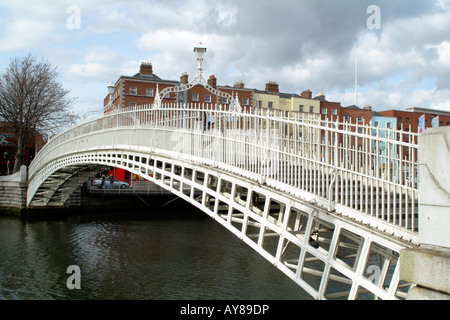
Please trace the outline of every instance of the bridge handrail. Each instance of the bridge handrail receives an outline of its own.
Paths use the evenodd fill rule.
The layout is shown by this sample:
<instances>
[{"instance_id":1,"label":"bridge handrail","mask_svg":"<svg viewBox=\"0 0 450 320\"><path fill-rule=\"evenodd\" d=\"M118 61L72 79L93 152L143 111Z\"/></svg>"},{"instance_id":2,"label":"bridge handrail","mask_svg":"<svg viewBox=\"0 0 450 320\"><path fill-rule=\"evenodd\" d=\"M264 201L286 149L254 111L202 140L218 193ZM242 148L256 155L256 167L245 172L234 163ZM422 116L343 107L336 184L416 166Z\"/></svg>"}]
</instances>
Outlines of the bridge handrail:
<instances>
[{"instance_id":1,"label":"bridge handrail","mask_svg":"<svg viewBox=\"0 0 450 320\"><path fill-rule=\"evenodd\" d=\"M283 188L304 191L331 202L394 225L409 232L417 233L418 227L416 222L418 213L417 196L417 140L418 134L401 130L375 127L368 124L322 120L319 115L300 113L286 113L282 111L256 108L238 113L217 105L205 104L201 105L163 105L159 108L149 105L120 110L80 124L52 138L42 149L31 164L29 170L30 179L51 160L65 155L62 146L70 142L73 152L92 135L122 129L149 130L151 138L145 142L145 147L159 149L197 157L234 167L238 172L250 172L261 177L261 181ZM368 204L368 192L373 196Z\"/></svg>"}]
</instances>

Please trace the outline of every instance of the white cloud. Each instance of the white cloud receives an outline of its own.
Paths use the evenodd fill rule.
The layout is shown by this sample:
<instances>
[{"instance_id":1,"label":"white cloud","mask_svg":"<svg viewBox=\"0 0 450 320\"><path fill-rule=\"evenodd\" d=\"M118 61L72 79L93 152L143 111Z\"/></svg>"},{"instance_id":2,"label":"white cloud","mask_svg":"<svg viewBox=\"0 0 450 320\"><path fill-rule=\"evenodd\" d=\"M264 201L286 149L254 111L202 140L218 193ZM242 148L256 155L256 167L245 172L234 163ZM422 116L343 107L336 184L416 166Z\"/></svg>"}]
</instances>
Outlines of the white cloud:
<instances>
[{"instance_id":1,"label":"white cloud","mask_svg":"<svg viewBox=\"0 0 450 320\"><path fill-rule=\"evenodd\" d=\"M44 46L54 41L52 35L53 25L49 22L36 21L30 20L20 19L12 22L3 27L3 36L0 36L0 41L2 44L0 47L0 52L7 52L19 50L30 50Z\"/></svg>"},{"instance_id":2,"label":"white cloud","mask_svg":"<svg viewBox=\"0 0 450 320\"><path fill-rule=\"evenodd\" d=\"M87 51L83 58L82 63L77 63L71 64L64 68L64 73L68 80L76 82L97 81L104 81L105 83L117 79L119 75L128 75L136 73L139 66L139 62L131 61L122 57L118 54L107 47L103 46L94 46L86 49Z\"/></svg>"}]
</instances>

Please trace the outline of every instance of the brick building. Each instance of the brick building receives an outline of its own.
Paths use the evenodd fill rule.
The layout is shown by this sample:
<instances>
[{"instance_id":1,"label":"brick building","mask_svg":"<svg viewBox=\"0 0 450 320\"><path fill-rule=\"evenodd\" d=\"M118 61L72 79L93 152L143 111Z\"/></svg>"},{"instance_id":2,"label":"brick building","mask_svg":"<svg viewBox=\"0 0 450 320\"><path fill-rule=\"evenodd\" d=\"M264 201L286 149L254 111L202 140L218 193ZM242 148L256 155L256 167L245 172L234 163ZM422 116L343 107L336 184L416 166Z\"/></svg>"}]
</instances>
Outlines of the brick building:
<instances>
[{"instance_id":1,"label":"brick building","mask_svg":"<svg viewBox=\"0 0 450 320\"><path fill-rule=\"evenodd\" d=\"M12 130L11 126L6 123L2 122L0 125L0 175L6 175L8 172L8 161L9 163L9 173L13 173L12 172L14 165L15 159L15 155L17 150L16 139L14 135L14 130ZM45 143L44 139L41 135L36 132L32 133L27 141L25 160L25 165L28 166Z\"/></svg>"},{"instance_id":2,"label":"brick building","mask_svg":"<svg viewBox=\"0 0 450 320\"><path fill-rule=\"evenodd\" d=\"M425 129L432 127L433 119L436 119L436 126L450 126L450 112L431 109L421 108L414 108L407 108L404 110L392 110L380 111L379 113L385 116L397 118L397 129L417 133L418 131L419 118L423 115L425 115Z\"/></svg>"},{"instance_id":3,"label":"brick building","mask_svg":"<svg viewBox=\"0 0 450 320\"><path fill-rule=\"evenodd\" d=\"M112 93L105 97L104 102L104 107L108 110L110 109L110 105L116 108L124 109L139 105L153 104L157 90L160 91L168 87L173 87L179 84L179 81L164 80L153 73L153 68L151 63L144 62L141 63L139 72L133 76L120 76L114 85L114 89ZM177 97L175 94L165 98L165 102L178 102Z\"/></svg>"},{"instance_id":4,"label":"brick building","mask_svg":"<svg viewBox=\"0 0 450 320\"><path fill-rule=\"evenodd\" d=\"M142 62L138 73L133 76L120 76L114 85L113 92L105 97L104 102L105 109L110 110L110 105L120 109L132 108L139 105L153 104L156 92L160 92L167 87L175 87L183 83L185 84L189 83L189 76L186 72L182 74L179 81L162 79L153 73L153 67L151 63L146 62ZM186 92L172 93L164 97L163 103L195 103L208 105L218 103L227 106L230 102L223 98L218 97L201 85L196 85ZM210 86L238 98L243 109L252 107L253 101L253 90L244 88L243 82L237 82L233 87L227 86L218 86L216 77L212 74L207 81Z\"/></svg>"}]
</instances>

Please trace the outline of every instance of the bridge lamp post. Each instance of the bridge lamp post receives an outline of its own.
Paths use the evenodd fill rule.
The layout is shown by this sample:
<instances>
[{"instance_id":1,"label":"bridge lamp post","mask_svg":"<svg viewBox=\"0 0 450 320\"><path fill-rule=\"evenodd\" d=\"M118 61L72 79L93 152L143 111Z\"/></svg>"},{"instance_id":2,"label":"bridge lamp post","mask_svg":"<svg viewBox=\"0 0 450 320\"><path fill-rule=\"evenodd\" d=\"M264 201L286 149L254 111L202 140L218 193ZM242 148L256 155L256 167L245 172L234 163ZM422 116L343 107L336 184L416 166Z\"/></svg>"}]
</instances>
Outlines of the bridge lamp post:
<instances>
[{"instance_id":1,"label":"bridge lamp post","mask_svg":"<svg viewBox=\"0 0 450 320\"><path fill-rule=\"evenodd\" d=\"M162 101L167 94L175 92L181 92L186 91L198 84L203 86L209 91L217 96L224 97L231 101L230 108L233 112L238 113L242 112L242 109L238 100L237 93L235 98L229 94L212 87L203 79L202 72L202 64L204 55L207 50L206 47L202 46L201 42L193 50L196 55L198 64L198 70L196 78L187 84L181 84L175 87L167 87L160 92L157 88L156 94L154 100L154 108L157 109L162 107Z\"/></svg>"},{"instance_id":2,"label":"bridge lamp post","mask_svg":"<svg viewBox=\"0 0 450 320\"><path fill-rule=\"evenodd\" d=\"M113 94L115 90L115 86L111 81L110 84L107 86L109 94L110 102L109 100L109 105L108 109L110 109L112 106L112 94Z\"/></svg>"},{"instance_id":3,"label":"bridge lamp post","mask_svg":"<svg viewBox=\"0 0 450 320\"><path fill-rule=\"evenodd\" d=\"M196 53L198 65L198 76L200 80L200 78L202 74L202 65L204 53L207 51L206 47L203 47L201 42L200 42L198 47L195 47L194 50L195 54Z\"/></svg>"}]
</instances>

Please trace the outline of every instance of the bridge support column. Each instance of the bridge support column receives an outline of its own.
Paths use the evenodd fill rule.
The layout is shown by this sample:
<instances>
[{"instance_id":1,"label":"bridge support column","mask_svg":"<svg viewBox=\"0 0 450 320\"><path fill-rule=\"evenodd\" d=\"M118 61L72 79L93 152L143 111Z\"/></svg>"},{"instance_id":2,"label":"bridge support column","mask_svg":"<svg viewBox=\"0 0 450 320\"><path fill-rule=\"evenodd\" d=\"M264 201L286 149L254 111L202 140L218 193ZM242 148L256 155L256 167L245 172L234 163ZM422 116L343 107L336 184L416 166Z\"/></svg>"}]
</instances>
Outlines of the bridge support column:
<instances>
[{"instance_id":1,"label":"bridge support column","mask_svg":"<svg viewBox=\"0 0 450 320\"><path fill-rule=\"evenodd\" d=\"M409 291L407 299L419 299L450 300L450 243L450 162L450 127L440 127L426 130L419 138L419 233L420 247L402 250L400 254L400 279L416 285Z\"/></svg>"}]
</instances>

